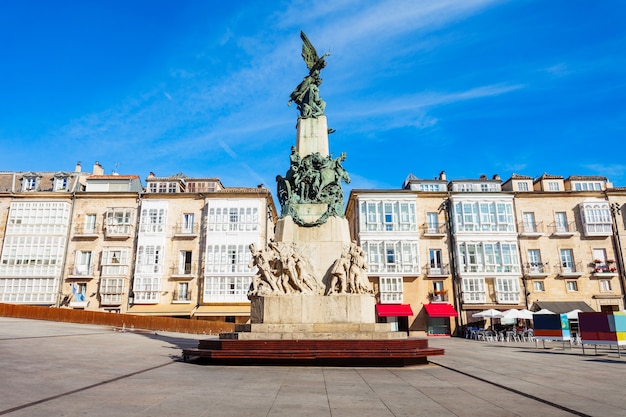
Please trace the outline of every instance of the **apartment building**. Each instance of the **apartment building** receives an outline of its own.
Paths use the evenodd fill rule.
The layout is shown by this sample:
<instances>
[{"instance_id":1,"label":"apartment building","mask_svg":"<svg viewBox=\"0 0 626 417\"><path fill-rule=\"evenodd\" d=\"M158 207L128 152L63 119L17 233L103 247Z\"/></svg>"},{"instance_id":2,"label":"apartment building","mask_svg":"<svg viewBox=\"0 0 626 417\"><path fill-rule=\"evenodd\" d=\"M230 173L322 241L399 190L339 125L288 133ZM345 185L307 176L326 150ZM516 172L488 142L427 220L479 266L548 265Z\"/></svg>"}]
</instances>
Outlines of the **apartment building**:
<instances>
[{"instance_id":1,"label":"apartment building","mask_svg":"<svg viewBox=\"0 0 626 417\"><path fill-rule=\"evenodd\" d=\"M85 174L81 172L80 163L73 172L0 172L0 221L2 249L0 256L0 302L13 303L24 303L40 305L59 305L70 230L74 193L83 189Z\"/></svg>"},{"instance_id":2,"label":"apartment building","mask_svg":"<svg viewBox=\"0 0 626 417\"><path fill-rule=\"evenodd\" d=\"M529 308L535 310L547 308L559 313L578 308L584 311L624 310L624 284L622 239L626 233L626 224L621 210L626 206L626 188L614 188L605 177L581 176L562 177L545 174L537 178L514 174L504 183L499 176L448 180L443 173L432 181L409 175L401 190L352 190L346 212L351 224L351 234L366 250L370 264L369 277L376 291L379 319L398 323L397 329L420 335L452 334L457 326L482 320L472 317L477 311L491 309Z\"/></svg>"},{"instance_id":3,"label":"apartment building","mask_svg":"<svg viewBox=\"0 0 626 417\"><path fill-rule=\"evenodd\" d=\"M4 302L47 305L75 309L241 322L250 317L247 293L254 271L249 265L248 244L265 245L272 236L276 212L270 191L264 188L224 187L218 178L189 178L181 173L168 177L147 176L145 189L139 177L134 175L105 174L101 164L95 163L93 173L81 172L80 163L72 173L0 173L0 223L2 250L0 257L0 300Z\"/></svg>"},{"instance_id":4,"label":"apartment building","mask_svg":"<svg viewBox=\"0 0 626 417\"><path fill-rule=\"evenodd\" d=\"M618 253L614 244L613 219L606 191L612 187L606 177L586 176L565 177L544 174L535 180L529 177L514 175L503 186L503 190L512 191L514 195L521 261L523 266L525 305L538 308L547 308L553 311L579 308L584 311L611 311L623 309L623 296L617 262Z\"/></svg>"}]
</instances>

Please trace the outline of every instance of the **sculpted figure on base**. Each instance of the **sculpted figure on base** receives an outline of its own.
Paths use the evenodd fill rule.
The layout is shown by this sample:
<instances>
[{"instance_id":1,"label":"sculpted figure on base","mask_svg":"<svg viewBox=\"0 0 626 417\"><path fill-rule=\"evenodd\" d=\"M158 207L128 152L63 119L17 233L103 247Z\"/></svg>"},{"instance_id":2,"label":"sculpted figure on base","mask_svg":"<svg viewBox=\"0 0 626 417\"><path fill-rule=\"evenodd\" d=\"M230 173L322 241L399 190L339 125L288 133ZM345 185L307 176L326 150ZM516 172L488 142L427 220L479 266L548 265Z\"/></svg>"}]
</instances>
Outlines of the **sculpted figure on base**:
<instances>
[{"instance_id":1,"label":"sculpted figure on base","mask_svg":"<svg viewBox=\"0 0 626 417\"><path fill-rule=\"evenodd\" d=\"M367 271L368 265L364 251L354 241L349 245L344 246L341 256L335 261L331 269L331 279L326 294L328 295L338 293L373 294L373 291L367 277Z\"/></svg>"},{"instance_id":2,"label":"sculpted figure on base","mask_svg":"<svg viewBox=\"0 0 626 417\"><path fill-rule=\"evenodd\" d=\"M322 285L311 273L310 263L300 251L295 243L287 243L271 241L265 249L257 249L255 243L249 246L252 256L249 266L251 268L256 266L258 270L257 274L253 277L248 296L273 295L303 293L319 294L322 290Z\"/></svg>"}]
</instances>

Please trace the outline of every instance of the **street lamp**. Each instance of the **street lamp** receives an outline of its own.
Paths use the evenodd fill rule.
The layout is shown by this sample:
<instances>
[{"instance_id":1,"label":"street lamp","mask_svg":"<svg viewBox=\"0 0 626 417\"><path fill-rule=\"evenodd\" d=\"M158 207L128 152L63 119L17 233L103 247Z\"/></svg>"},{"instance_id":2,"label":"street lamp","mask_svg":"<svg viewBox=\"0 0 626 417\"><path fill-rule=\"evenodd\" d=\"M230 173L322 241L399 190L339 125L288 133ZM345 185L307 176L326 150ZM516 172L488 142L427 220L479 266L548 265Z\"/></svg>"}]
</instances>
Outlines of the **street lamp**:
<instances>
[{"instance_id":1,"label":"street lamp","mask_svg":"<svg viewBox=\"0 0 626 417\"><path fill-rule=\"evenodd\" d=\"M626 308L626 278L624 273L625 271L623 255L617 217L621 215L621 206L615 202L610 204L610 209L612 216L613 235L612 233L613 242L616 252L616 263L622 294L624 307Z\"/></svg>"}]
</instances>

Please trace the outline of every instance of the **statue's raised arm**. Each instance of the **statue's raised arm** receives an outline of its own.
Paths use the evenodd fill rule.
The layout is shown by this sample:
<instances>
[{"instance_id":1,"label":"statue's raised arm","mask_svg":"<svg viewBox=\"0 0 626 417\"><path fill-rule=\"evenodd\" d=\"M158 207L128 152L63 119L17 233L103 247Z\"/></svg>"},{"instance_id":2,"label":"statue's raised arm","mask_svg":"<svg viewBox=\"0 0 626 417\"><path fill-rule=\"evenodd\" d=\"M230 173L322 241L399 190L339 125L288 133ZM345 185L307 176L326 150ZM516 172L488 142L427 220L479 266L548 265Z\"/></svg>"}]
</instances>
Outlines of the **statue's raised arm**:
<instances>
[{"instance_id":1,"label":"statue's raised arm","mask_svg":"<svg viewBox=\"0 0 626 417\"><path fill-rule=\"evenodd\" d=\"M323 81L320 77L320 72L326 65L325 58L331 54L326 53L320 57L312 44L306 35L301 30L300 35L303 42L302 51L302 56L309 70L309 73L291 94L289 103L294 102L296 103L300 112L300 117L305 118L311 117L315 118L324 114L325 107L326 103L319 97L319 87Z\"/></svg>"}]
</instances>

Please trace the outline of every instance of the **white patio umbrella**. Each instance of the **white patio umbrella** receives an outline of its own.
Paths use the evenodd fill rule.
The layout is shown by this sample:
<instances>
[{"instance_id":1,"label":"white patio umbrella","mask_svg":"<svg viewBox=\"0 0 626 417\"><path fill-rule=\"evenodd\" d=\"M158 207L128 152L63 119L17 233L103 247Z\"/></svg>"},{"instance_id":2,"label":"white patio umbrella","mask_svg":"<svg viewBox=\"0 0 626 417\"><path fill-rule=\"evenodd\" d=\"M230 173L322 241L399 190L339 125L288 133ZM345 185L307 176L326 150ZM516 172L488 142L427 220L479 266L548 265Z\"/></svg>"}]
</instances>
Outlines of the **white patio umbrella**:
<instances>
[{"instance_id":1,"label":"white patio umbrella","mask_svg":"<svg viewBox=\"0 0 626 417\"><path fill-rule=\"evenodd\" d=\"M532 320L533 318L533 312L529 310L525 309L521 309L523 310L519 310L520 316L519 318L523 319Z\"/></svg>"},{"instance_id":2,"label":"white patio umbrella","mask_svg":"<svg viewBox=\"0 0 626 417\"><path fill-rule=\"evenodd\" d=\"M539 315L552 314L557 314L549 310L544 308L536 312L533 313Z\"/></svg>"},{"instance_id":3,"label":"white patio umbrella","mask_svg":"<svg viewBox=\"0 0 626 417\"><path fill-rule=\"evenodd\" d=\"M499 318L502 313L501 311L493 309L488 309L472 315L472 317L479 318L490 318L492 326L493 326L493 318Z\"/></svg>"},{"instance_id":4,"label":"white patio umbrella","mask_svg":"<svg viewBox=\"0 0 626 417\"><path fill-rule=\"evenodd\" d=\"M472 317L479 318L499 318L502 313L501 311L493 309L489 309L473 314Z\"/></svg>"},{"instance_id":5,"label":"white patio umbrella","mask_svg":"<svg viewBox=\"0 0 626 417\"><path fill-rule=\"evenodd\" d=\"M571 320L577 320L578 318L578 313L582 312L583 311L579 309L575 309L567 313L566 314L568 319Z\"/></svg>"}]
</instances>

